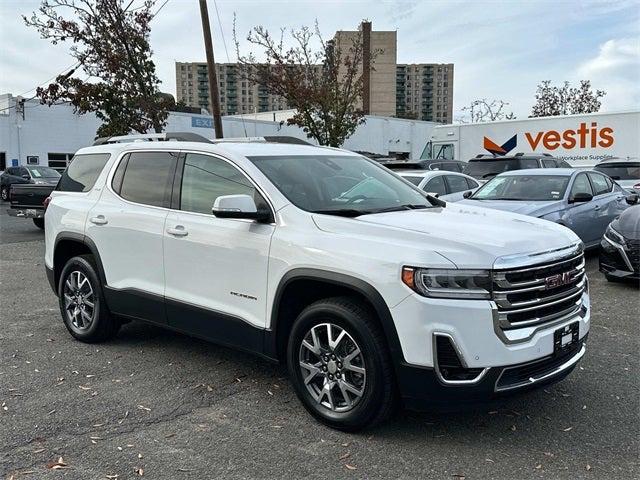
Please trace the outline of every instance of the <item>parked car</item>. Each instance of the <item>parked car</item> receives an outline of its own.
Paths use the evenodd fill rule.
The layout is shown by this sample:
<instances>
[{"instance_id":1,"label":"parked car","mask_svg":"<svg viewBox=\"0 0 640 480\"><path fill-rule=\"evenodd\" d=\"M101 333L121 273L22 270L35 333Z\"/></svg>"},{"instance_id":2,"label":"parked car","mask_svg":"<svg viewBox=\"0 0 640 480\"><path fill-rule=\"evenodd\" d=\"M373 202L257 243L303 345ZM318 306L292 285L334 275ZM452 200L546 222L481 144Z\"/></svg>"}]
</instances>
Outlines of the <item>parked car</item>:
<instances>
[{"instance_id":1,"label":"parked car","mask_svg":"<svg viewBox=\"0 0 640 480\"><path fill-rule=\"evenodd\" d=\"M596 165L593 169L607 175L624 188L631 192L640 194L640 160L636 158L634 159L624 159L615 157L605 160Z\"/></svg>"},{"instance_id":2,"label":"parked car","mask_svg":"<svg viewBox=\"0 0 640 480\"><path fill-rule=\"evenodd\" d=\"M45 261L48 280L58 297L62 319L71 335L82 342L97 342L116 336L123 319L142 320L243 350L286 364L297 396L312 415L332 427L351 431L386 419L399 397L410 409L454 402L476 402L558 381L568 375L583 356L590 323L590 304L586 284L582 244L574 232L550 222L454 203L447 203L428 195L375 162L353 152L332 148L274 143L169 141L137 142L135 136L79 150L53 193L45 215ZM522 282L539 288L521 291Z\"/></svg>"},{"instance_id":3,"label":"parked car","mask_svg":"<svg viewBox=\"0 0 640 480\"><path fill-rule=\"evenodd\" d=\"M587 248L598 246L608 224L626 209L636 199L605 175L594 171L581 171L573 169L533 169L505 172L492 179L460 203L467 205L487 207L535 217L552 221L570 228L581 238Z\"/></svg>"},{"instance_id":4,"label":"parked car","mask_svg":"<svg viewBox=\"0 0 640 480\"><path fill-rule=\"evenodd\" d=\"M572 168L569 164L563 160L557 159L548 154L528 154L518 153L514 155L497 156L481 154L469 160L463 173L473 177L479 181L484 182L503 172L517 170L537 168Z\"/></svg>"},{"instance_id":5,"label":"parked car","mask_svg":"<svg viewBox=\"0 0 640 480\"><path fill-rule=\"evenodd\" d=\"M627 280L640 281L640 205L636 205L624 211L619 217L609 224L600 244L599 268L608 281Z\"/></svg>"},{"instance_id":6,"label":"parked car","mask_svg":"<svg viewBox=\"0 0 640 480\"><path fill-rule=\"evenodd\" d=\"M57 186L49 184L41 184L37 185L31 184L13 184L10 190L10 207L6 212L11 216L32 219L33 223L40 229L44 229L44 215L46 207L46 202L52 192Z\"/></svg>"},{"instance_id":7,"label":"parked car","mask_svg":"<svg viewBox=\"0 0 640 480\"><path fill-rule=\"evenodd\" d=\"M422 190L446 201L458 201L463 199L463 193L467 191L473 191L479 187L478 182L473 178L463 174L459 173L443 171L415 170L399 171L398 174Z\"/></svg>"},{"instance_id":8,"label":"parked car","mask_svg":"<svg viewBox=\"0 0 640 480\"><path fill-rule=\"evenodd\" d=\"M7 168L0 176L0 196L3 201L9 201L9 192L12 185L19 184L51 185L55 186L60 178L60 174L52 168L44 166L19 166Z\"/></svg>"},{"instance_id":9,"label":"parked car","mask_svg":"<svg viewBox=\"0 0 640 480\"><path fill-rule=\"evenodd\" d=\"M441 159L437 160L428 160L406 161L396 161L384 162L384 166L392 170L441 170L455 172L462 172L468 164L466 162L455 160L444 160Z\"/></svg>"}]
</instances>

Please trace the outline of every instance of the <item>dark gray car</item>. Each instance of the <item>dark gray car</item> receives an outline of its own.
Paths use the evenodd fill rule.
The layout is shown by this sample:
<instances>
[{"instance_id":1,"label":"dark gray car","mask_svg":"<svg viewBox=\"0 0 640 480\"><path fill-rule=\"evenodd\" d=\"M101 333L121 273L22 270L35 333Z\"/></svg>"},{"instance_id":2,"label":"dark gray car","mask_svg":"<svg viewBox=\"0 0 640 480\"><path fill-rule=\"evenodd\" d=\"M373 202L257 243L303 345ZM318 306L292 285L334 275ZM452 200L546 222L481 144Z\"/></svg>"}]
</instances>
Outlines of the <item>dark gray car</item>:
<instances>
[{"instance_id":1,"label":"dark gray car","mask_svg":"<svg viewBox=\"0 0 640 480\"><path fill-rule=\"evenodd\" d=\"M17 166L7 168L0 176L0 196L3 201L8 201L11 185L18 184L57 185L61 175L55 170L47 166Z\"/></svg>"},{"instance_id":2,"label":"dark gray car","mask_svg":"<svg viewBox=\"0 0 640 480\"><path fill-rule=\"evenodd\" d=\"M619 217L609 224L600 244L600 270L609 281L625 279L640 281L640 204L626 210Z\"/></svg>"}]
</instances>

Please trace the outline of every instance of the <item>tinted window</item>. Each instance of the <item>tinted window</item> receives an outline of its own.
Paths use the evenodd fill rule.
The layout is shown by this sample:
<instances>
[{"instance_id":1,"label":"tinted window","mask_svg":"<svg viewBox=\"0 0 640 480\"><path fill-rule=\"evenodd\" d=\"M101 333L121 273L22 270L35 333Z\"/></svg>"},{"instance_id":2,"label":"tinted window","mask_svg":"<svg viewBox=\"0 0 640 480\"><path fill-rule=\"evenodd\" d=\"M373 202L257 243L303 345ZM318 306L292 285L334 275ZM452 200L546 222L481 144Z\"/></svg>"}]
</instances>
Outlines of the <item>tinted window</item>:
<instances>
[{"instance_id":1,"label":"tinted window","mask_svg":"<svg viewBox=\"0 0 640 480\"><path fill-rule=\"evenodd\" d=\"M462 168L460 167L462 166L457 163L451 162L446 162L441 164L439 169L442 170L454 172L461 172Z\"/></svg>"},{"instance_id":2,"label":"tinted window","mask_svg":"<svg viewBox=\"0 0 640 480\"><path fill-rule=\"evenodd\" d=\"M162 207L168 207L174 174L177 163L177 154L166 152L140 152L130 154L124 175L120 195L130 201L143 204Z\"/></svg>"},{"instance_id":3,"label":"tinted window","mask_svg":"<svg viewBox=\"0 0 640 480\"><path fill-rule=\"evenodd\" d=\"M521 169L539 168L539 165L537 160L533 159L522 159L521 162Z\"/></svg>"},{"instance_id":4,"label":"tinted window","mask_svg":"<svg viewBox=\"0 0 640 480\"><path fill-rule=\"evenodd\" d=\"M62 175L52 168L48 167L40 166L42 167L33 167L27 168L33 178L58 178Z\"/></svg>"},{"instance_id":5,"label":"tinted window","mask_svg":"<svg viewBox=\"0 0 640 480\"><path fill-rule=\"evenodd\" d=\"M465 177L452 175L445 176L449 186L450 193L454 193L468 190L468 185Z\"/></svg>"},{"instance_id":6,"label":"tinted window","mask_svg":"<svg viewBox=\"0 0 640 480\"><path fill-rule=\"evenodd\" d=\"M592 195L594 194L592 190L591 185L585 173L582 173L577 176L571 189L570 198L573 198L576 194L581 193L586 193Z\"/></svg>"},{"instance_id":7,"label":"tinted window","mask_svg":"<svg viewBox=\"0 0 640 480\"><path fill-rule=\"evenodd\" d=\"M554 160L548 159L544 159L543 158L542 163L545 168L556 168L557 166L556 161Z\"/></svg>"},{"instance_id":8,"label":"tinted window","mask_svg":"<svg viewBox=\"0 0 640 480\"><path fill-rule=\"evenodd\" d=\"M517 159L479 159L477 160L470 160L463 171L466 174L481 180L485 180L505 171L516 170L520 168L519 163Z\"/></svg>"},{"instance_id":9,"label":"tinted window","mask_svg":"<svg viewBox=\"0 0 640 480\"><path fill-rule=\"evenodd\" d=\"M110 154L104 154L86 154L74 156L70 165L63 173L56 189L61 191L76 192L85 192L90 191L109 158Z\"/></svg>"},{"instance_id":10,"label":"tinted window","mask_svg":"<svg viewBox=\"0 0 640 480\"><path fill-rule=\"evenodd\" d=\"M437 194L442 195L446 195L446 187L444 181L444 176L440 175L433 178L427 182L423 188L425 192Z\"/></svg>"},{"instance_id":11,"label":"tinted window","mask_svg":"<svg viewBox=\"0 0 640 480\"><path fill-rule=\"evenodd\" d=\"M640 163L629 163L627 164L605 164L594 167L594 170L601 172L609 176L615 180L621 180L640 179Z\"/></svg>"},{"instance_id":12,"label":"tinted window","mask_svg":"<svg viewBox=\"0 0 640 480\"><path fill-rule=\"evenodd\" d=\"M212 206L218 196L243 194L253 196L258 206L263 202L250 181L236 168L224 160L205 155L195 154L187 154L182 179L181 199L180 208L183 210L200 213L212 214Z\"/></svg>"},{"instance_id":13,"label":"tinted window","mask_svg":"<svg viewBox=\"0 0 640 480\"><path fill-rule=\"evenodd\" d=\"M120 194L121 189L125 171L128 161L129 155L125 155L121 160L114 174L112 181L112 187L116 193Z\"/></svg>"},{"instance_id":14,"label":"tinted window","mask_svg":"<svg viewBox=\"0 0 640 480\"><path fill-rule=\"evenodd\" d=\"M594 173L589 173L588 175L592 182L593 186L595 192L594 195L599 195L610 192L611 188L607 180L603 175Z\"/></svg>"},{"instance_id":15,"label":"tinted window","mask_svg":"<svg viewBox=\"0 0 640 480\"><path fill-rule=\"evenodd\" d=\"M563 160L557 160L558 166L560 168L573 168L569 163Z\"/></svg>"}]
</instances>

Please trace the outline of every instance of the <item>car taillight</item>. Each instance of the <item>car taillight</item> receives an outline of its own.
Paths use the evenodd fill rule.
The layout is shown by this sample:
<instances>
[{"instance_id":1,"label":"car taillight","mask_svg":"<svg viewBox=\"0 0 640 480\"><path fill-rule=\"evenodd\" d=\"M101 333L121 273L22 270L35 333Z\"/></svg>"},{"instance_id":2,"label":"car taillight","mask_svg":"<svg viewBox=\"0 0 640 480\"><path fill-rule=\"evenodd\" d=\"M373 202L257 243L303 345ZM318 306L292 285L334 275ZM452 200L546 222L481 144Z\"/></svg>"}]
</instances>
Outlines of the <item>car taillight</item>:
<instances>
[{"instance_id":1,"label":"car taillight","mask_svg":"<svg viewBox=\"0 0 640 480\"><path fill-rule=\"evenodd\" d=\"M51 197L49 196L45 198L43 202L44 210L46 212L48 206L51 201Z\"/></svg>"}]
</instances>

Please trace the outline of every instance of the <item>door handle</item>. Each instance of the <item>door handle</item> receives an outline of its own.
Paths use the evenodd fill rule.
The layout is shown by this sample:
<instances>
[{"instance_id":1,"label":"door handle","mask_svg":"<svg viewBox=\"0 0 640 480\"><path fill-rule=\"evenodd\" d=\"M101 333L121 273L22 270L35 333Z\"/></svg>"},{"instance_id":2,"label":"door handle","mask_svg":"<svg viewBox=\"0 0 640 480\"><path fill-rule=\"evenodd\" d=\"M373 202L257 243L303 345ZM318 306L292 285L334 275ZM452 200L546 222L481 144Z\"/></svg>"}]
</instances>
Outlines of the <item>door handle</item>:
<instances>
[{"instance_id":1,"label":"door handle","mask_svg":"<svg viewBox=\"0 0 640 480\"><path fill-rule=\"evenodd\" d=\"M98 215L98 216L90 218L90 222L96 225L104 225L108 223L108 220L102 215Z\"/></svg>"},{"instance_id":2,"label":"door handle","mask_svg":"<svg viewBox=\"0 0 640 480\"><path fill-rule=\"evenodd\" d=\"M183 237L188 235L188 231L182 225L178 225L173 228L169 228L166 230L168 234L178 237Z\"/></svg>"},{"instance_id":3,"label":"door handle","mask_svg":"<svg viewBox=\"0 0 640 480\"><path fill-rule=\"evenodd\" d=\"M595 205L597 206L594 206L594 210L596 211L600 210L600 206L599 205Z\"/></svg>"}]
</instances>

